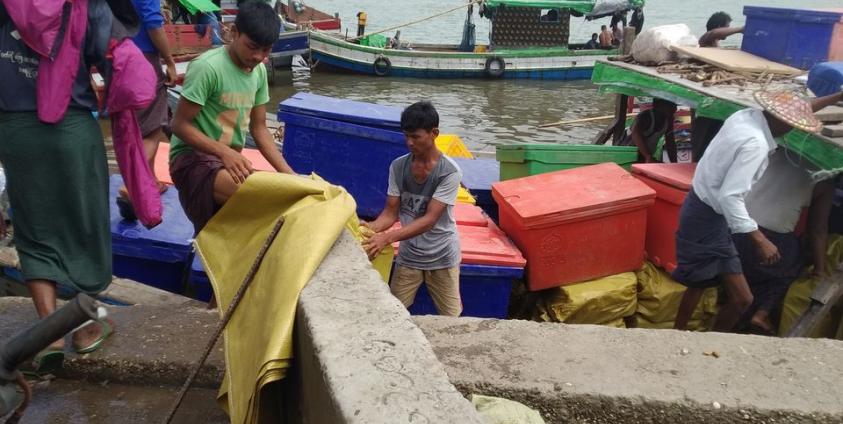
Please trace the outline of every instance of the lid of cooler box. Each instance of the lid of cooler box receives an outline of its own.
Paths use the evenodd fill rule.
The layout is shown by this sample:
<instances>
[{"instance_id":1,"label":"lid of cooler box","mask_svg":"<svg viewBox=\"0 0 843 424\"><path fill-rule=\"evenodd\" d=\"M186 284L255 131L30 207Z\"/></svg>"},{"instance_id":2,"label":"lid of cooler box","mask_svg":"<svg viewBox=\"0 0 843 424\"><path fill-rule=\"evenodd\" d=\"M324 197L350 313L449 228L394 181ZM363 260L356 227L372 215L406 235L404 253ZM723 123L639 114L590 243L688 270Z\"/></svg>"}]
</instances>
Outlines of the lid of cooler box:
<instances>
[{"instance_id":1,"label":"lid of cooler box","mask_svg":"<svg viewBox=\"0 0 843 424\"><path fill-rule=\"evenodd\" d=\"M112 241L112 251L117 255L158 261L168 263L186 261L192 248L192 242L194 234L194 227L186 216L179 201L177 189L171 187L161 195L163 210L162 222L157 226L151 229L147 229L138 221L129 221L122 218L115 202L124 180L118 175L111 175L110 180L109 206L110 210L110 222Z\"/></svg>"},{"instance_id":2,"label":"lid of cooler box","mask_svg":"<svg viewBox=\"0 0 843 424\"><path fill-rule=\"evenodd\" d=\"M493 197L501 208L511 210L521 222L523 228L535 228L552 224L585 219L649 207L654 201L656 192L614 163L605 163L595 165L536 175L493 184Z\"/></svg>"},{"instance_id":3,"label":"lid of cooler box","mask_svg":"<svg viewBox=\"0 0 843 424\"><path fill-rule=\"evenodd\" d=\"M499 181L500 173L500 164L497 160L487 159L476 159L452 158L458 165L462 171L462 184L471 191L491 190L491 184Z\"/></svg>"},{"instance_id":4,"label":"lid of cooler box","mask_svg":"<svg viewBox=\"0 0 843 424\"><path fill-rule=\"evenodd\" d=\"M486 226L487 224L488 218L480 207L465 203L457 203L454 207L454 213L457 225L478 226Z\"/></svg>"},{"instance_id":5,"label":"lid of cooler box","mask_svg":"<svg viewBox=\"0 0 843 424\"><path fill-rule=\"evenodd\" d=\"M751 6L744 6L743 10L743 14L748 17L758 17L764 19L803 22L814 24L834 24L840 21L841 17L840 11L836 8L832 8L828 10L816 9L809 9L783 8L775 7Z\"/></svg>"},{"instance_id":6,"label":"lid of cooler box","mask_svg":"<svg viewBox=\"0 0 843 424\"><path fill-rule=\"evenodd\" d=\"M510 267L522 267L526 266L526 260L520 251L496 225L489 220L486 226L470 226L466 225L458 226L458 231L460 238L462 258L461 264L482 265L490 265Z\"/></svg>"},{"instance_id":7,"label":"lid of cooler box","mask_svg":"<svg viewBox=\"0 0 843 424\"><path fill-rule=\"evenodd\" d=\"M470 225L458 225L457 229L460 239L462 261L461 264L468 265L484 265L521 268L525 267L526 261L521 252L500 228L487 218L484 226ZM400 241L392 244L397 256L400 249ZM401 228L400 223L396 223L388 231L393 231Z\"/></svg>"},{"instance_id":8,"label":"lid of cooler box","mask_svg":"<svg viewBox=\"0 0 843 424\"><path fill-rule=\"evenodd\" d=\"M278 104L278 112L286 112L367 126L400 131L400 117L403 109L398 107L381 105L377 104L305 93L298 93Z\"/></svg>"},{"instance_id":9,"label":"lid of cooler box","mask_svg":"<svg viewBox=\"0 0 843 424\"><path fill-rule=\"evenodd\" d=\"M631 169L633 174L641 175L651 179L684 191L689 191L692 186L692 181L696 167L696 163L648 163L644 164L632 164Z\"/></svg>"}]
</instances>

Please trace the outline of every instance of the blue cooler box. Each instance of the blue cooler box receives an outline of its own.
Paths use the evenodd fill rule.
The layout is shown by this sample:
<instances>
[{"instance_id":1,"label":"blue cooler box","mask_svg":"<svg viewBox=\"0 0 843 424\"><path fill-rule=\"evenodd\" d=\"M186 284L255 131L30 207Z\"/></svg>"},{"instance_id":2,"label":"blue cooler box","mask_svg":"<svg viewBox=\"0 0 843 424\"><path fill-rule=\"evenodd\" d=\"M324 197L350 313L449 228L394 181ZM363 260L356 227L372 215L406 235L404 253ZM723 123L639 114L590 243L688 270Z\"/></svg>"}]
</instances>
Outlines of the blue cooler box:
<instances>
[{"instance_id":1,"label":"blue cooler box","mask_svg":"<svg viewBox=\"0 0 843 424\"><path fill-rule=\"evenodd\" d=\"M745 6L744 13L746 20L741 50L781 63L802 69L809 69L815 64L827 61L833 33L835 25L843 19L843 14L837 12L780 8Z\"/></svg>"},{"instance_id":2,"label":"blue cooler box","mask_svg":"<svg viewBox=\"0 0 843 424\"><path fill-rule=\"evenodd\" d=\"M513 280L523 277L524 268L481 265L467 265L463 264L460 268L460 292L463 305L463 311L461 316L503 319L507 318ZM421 284L413 303L409 308L409 312L414 315L434 315L438 313L428 292L425 284Z\"/></svg>"},{"instance_id":3,"label":"blue cooler box","mask_svg":"<svg viewBox=\"0 0 843 424\"><path fill-rule=\"evenodd\" d=\"M833 94L839 92L843 86L843 62L826 62L815 65L810 71L808 78L807 86L816 96L821 97Z\"/></svg>"},{"instance_id":4,"label":"blue cooler box","mask_svg":"<svg viewBox=\"0 0 843 424\"><path fill-rule=\"evenodd\" d=\"M500 163L495 160L487 159L475 159L453 158L463 172L462 183L476 199L477 206L481 207L492 220L498 223L498 208L496 202L492 199L491 188L492 184L499 181L500 173Z\"/></svg>"},{"instance_id":5,"label":"blue cooler box","mask_svg":"<svg viewBox=\"0 0 843 424\"><path fill-rule=\"evenodd\" d=\"M206 274L202 263L198 255L196 255L193 260L191 266L187 292L185 294L192 298L208 303L213 293L210 281Z\"/></svg>"},{"instance_id":6,"label":"blue cooler box","mask_svg":"<svg viewBox=\"0 0 843 424\"><path fill-rule=\"evenodd\" d=\"M182 293L192 249L193 227L183 211L179 202L177 190L171 186L162 196L164 211L162 223L150 230L145 228L139 221L126 221L120 215L116 202L119 190L123 183L122 177L113 174L110 178L110 194L109 198L113 256L113 271L116 276L133 280L174 293Z\"/></svg>"},{"instance_id":7,"label":"blue cooler box","mask_svg":"<svg viewBox=\"0 0 843 424\"><path fill-rule=\"evenodd\" d=\"M306 93L299 93L279 104L278 119L285 123L283 151L286 160L297 173L305 174L314 172L331 183L343 186L356 200L358 216L369 218L375 218L383 209L386 198L389 166L394 159L408 152L403 134L400 129L400 108L315 95Z\"/></svg>"}]
</instances>

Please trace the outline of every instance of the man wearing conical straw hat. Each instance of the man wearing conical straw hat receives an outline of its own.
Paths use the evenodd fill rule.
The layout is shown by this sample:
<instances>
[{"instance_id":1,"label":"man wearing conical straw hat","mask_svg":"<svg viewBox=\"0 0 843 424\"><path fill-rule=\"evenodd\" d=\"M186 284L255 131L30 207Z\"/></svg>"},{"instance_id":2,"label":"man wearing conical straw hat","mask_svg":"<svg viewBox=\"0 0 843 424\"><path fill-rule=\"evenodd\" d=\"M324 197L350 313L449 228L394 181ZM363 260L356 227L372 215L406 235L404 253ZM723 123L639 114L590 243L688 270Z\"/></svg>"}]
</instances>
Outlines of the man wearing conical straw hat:
<instances>
[{"instance_id":1,"label":"man wearing conical straw hat","mask_svg":"<svg viewBox=\"0 0 843 424\"><path fill-rule=\"evenodd\" d=\"M731 234L746 234L756 247L762 263L771 264L781 260L777 247L767 239L747 212L745 198L767 168L769 157L777 148L776 138L783 136L795 128L811 133L820 132L822 125L813 112L843 100L843 92L828 96L808 100L788 91L762 92L755 93L755 99L764 110L750 108L737 112L728 118L707 149L696 170L692 186L681 208L679 228L676 234L677 266L672 277L688 288L683 296L675 322L675 329L684 330L705 289L724 285L729 301L721 308L713 330L726 332L731 331L744 312L753 303L753 296L743 273L738 252L732 240Z\"/></svg>"}]
</instances>

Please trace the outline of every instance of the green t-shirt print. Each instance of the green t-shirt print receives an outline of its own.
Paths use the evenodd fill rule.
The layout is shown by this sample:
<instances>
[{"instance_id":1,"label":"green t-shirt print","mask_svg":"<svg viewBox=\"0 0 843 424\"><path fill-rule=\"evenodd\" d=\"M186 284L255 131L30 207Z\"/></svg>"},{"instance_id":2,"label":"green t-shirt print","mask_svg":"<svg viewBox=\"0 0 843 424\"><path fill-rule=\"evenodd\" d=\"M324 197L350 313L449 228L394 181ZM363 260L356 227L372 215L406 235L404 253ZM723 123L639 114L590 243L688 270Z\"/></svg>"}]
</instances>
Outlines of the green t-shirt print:
<instances>
[{"instance_id":1,"label":"green t-shirt print","mask_svg":"<svg viewBox=\"0 0 843 424\"><path fill-rule=\"evenodd\" d=\"M249 130L250 115L252 107L269 102L269 97L266 68L262 63L247 73L233 63L225 47L220 47L205 53L192 61L188 67L181 96L186 99L202 106L192 124L210 138L239 150L243 149L246 134ZM171 161L181 154L193 150L188 144L174 135L171 140L170 155Z\"/></svg>"}]
</instances>

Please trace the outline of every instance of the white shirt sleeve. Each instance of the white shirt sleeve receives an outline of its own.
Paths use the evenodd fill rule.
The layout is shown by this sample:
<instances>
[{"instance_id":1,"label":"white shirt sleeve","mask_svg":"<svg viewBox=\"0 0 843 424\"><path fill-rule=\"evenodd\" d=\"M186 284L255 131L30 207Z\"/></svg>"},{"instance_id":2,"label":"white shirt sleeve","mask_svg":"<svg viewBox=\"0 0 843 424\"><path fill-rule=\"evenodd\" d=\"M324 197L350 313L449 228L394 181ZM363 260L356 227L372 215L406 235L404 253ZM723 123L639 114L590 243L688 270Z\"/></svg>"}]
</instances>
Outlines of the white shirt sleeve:
<instances>
[{"instance_id":1,"label":"white shirt sleeve","mask_svg":"<svg viewBox=\"0 0 843 424\"><path fill-rule=\"evenodd\" d=\"M750 217L746 207L745 200L752 187L757 175L761 172L767 160L767 151L760 146L749 145L739 149L729 170L723 181L717 197L718 204L722 207L722 212L732 233L749 233L758 229L757 223Z\"/></svg>"}]
</instances>

